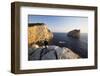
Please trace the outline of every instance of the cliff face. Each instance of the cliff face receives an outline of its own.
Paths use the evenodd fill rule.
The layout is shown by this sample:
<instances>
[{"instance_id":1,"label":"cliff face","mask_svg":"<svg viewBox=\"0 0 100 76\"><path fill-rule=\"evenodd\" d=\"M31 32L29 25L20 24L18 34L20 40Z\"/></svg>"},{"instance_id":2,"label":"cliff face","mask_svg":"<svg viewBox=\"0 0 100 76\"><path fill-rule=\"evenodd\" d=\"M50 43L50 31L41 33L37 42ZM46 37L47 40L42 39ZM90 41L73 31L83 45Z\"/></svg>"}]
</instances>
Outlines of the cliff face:
<instances>
[{"instance_id":1,"label":"cliff face","mask_svg":"<svg viewBox=\"0 0 100 76\"><path fill-rule=\"evenodd\" d=\"M53 38L53 34L52 33L48 28L46 24L42 23L31 23L33 24L29 24L28 27L28 45L37 44L41 44L43 41L44 40L46 39L48 42Z\"/></svg>"},{"instance_id":2,"label":"cliff face","mask_svg":"<svg viewBox=\"0 0 100 76\"><path fill-rule=\"evenodd\" d=\"M80 38L80 30L75 29L75 30L70 31L67 35L70 37L76 38Z\"/></svg>"}]
</instances>

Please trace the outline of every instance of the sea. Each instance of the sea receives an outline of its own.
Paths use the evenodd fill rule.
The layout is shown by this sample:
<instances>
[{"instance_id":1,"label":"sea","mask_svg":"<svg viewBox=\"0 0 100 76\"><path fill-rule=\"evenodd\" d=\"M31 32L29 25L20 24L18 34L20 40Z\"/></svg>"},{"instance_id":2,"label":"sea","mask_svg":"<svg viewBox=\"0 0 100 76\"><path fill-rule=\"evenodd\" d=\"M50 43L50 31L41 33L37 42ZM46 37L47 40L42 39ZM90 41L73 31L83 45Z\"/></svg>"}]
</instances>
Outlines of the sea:
<instances>
[{"instance_id":1,"label":"sea","mask_svg":"<svg viewBox=\"0 0 100 76\"><path fill-rule=\"evenodd\" d=\"M53 32L53 38L50 44L51 45L55 45L61 47L66 47L70 49L74 52L78 54L83 58L88 58L88 34L86 33L80 33L80 38L79 39L75 38L74 38L67 36L67 33L65 33Z\"/></svg>"}]
</instances>

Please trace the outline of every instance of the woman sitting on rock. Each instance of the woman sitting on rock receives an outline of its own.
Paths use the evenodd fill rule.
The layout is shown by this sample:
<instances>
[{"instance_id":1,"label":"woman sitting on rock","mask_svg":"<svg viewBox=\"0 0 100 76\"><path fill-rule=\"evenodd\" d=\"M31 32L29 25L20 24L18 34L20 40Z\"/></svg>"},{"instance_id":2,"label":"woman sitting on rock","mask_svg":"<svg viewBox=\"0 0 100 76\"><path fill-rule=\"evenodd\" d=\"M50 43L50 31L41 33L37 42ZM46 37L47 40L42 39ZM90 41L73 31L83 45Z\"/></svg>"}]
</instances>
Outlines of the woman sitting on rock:
<instances>
[{"instance_id":1,"label":"woman sitting on rock","mask_svg":"<svg viewBox=\"0 0 100 76\"><path fill-rule=\"evenodd\" d=\"M47 48L48 42L45 38L44 42L45 48Z\"/></svg>"}]
</instances>

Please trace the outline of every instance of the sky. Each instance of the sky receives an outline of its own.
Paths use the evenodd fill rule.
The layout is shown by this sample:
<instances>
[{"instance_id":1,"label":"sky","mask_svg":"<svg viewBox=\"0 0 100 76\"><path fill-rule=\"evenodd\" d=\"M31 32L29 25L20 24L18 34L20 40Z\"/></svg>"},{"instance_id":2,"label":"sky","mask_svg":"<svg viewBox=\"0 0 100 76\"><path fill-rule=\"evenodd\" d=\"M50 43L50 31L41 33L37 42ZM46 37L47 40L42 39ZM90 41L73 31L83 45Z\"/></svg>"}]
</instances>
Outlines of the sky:
<instances>
[{"instance_id":1,"label":"sky","mask_svg":"<svg viewBox=\"0 0 100 76\"><path fill-rule=\"evenodd\" d=\"M39 15L29 15L28 18L28 23L45 23L52 32L68 32L74 29L80 29L81 33L87 33L88 31L88 17L81 17L75 16L77 17L73 16L53 16Z\"/></svg>"}]
</instances>

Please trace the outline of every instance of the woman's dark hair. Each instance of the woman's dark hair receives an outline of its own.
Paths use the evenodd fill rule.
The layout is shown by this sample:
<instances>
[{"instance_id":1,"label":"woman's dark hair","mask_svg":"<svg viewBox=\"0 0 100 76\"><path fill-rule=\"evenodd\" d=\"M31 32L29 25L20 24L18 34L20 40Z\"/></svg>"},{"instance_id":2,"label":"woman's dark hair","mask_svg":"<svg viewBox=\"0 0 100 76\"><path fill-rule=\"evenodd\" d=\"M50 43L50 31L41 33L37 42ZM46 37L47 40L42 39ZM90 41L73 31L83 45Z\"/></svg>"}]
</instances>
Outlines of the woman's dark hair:
<instances>
[{"instance_id":1,"label":"woman's dark hair","mask_svg":"<svg viewBox=\"0 0 100 76\"><path fill-rule=\"evenodd\" d=\"M44 45L47 46L48 45L48 41L46 40L44 40Z\"/></svg>"}]
</instances>

